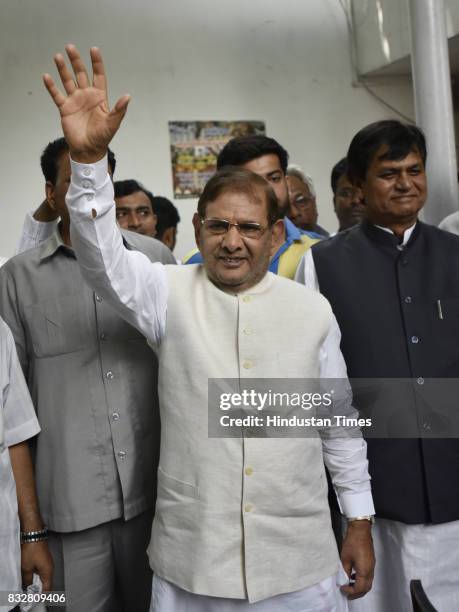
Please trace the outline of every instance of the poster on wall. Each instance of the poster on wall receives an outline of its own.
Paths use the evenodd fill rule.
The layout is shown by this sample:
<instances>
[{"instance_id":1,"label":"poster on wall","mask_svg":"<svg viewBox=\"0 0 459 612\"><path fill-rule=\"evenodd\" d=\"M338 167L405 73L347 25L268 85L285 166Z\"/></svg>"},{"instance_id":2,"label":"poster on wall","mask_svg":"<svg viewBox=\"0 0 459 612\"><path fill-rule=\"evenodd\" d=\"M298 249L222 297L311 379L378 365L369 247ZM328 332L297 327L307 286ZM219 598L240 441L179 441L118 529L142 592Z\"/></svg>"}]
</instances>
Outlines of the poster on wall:
<instances>
[{"instance_id":1,"label":"poster on wall","mask_svg":"<svg viewBox=\"0 0 459 612\"><path fill-rule=\"evenodd\" d=\"M197 198L201 193L205 184L216 170L216 161L219 153L228 140L234 137L256 134L265 135L265 123L261 121L170 121L169 128L174 198Z\"/></svg>"}]
</instances>

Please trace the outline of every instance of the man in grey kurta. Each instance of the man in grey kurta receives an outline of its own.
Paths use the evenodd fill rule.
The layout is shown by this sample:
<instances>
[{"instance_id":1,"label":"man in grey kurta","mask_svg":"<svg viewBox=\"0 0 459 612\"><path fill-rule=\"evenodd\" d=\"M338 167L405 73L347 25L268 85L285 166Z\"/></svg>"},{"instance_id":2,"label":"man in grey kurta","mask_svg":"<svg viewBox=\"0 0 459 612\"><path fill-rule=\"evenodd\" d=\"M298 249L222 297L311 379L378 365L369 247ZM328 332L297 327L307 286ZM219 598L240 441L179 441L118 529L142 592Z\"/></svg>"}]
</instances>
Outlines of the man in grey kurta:
<instances>
[{"instance_id":1,"label":"man in grey kurta","mask_svg":"<svg viewBox=\"0 0 459 612\"><path fill-rule=\"evenodd\" d=\"M50 542L56 566L55 588L66 590L70 601L67 609L73 611L116 610L119 603L124 611L148 609L151 580L145 551L148 544L154 498L159 429L157 411L156 358L141 334L121 319L83 280L68 237L68 220L64 201L70 169L67 145L54 150L56 172L49 174L49 164L45 163L48 199L63 219L48 240L8 261L0 271L0 311L12 330L19 356L42 427L36 449L36 472L38 492L44 520L52 531ZM152 261L174 262L168 249L153 239L124 232L125 248L143 251Z\"/></svg>"}]
</instances>

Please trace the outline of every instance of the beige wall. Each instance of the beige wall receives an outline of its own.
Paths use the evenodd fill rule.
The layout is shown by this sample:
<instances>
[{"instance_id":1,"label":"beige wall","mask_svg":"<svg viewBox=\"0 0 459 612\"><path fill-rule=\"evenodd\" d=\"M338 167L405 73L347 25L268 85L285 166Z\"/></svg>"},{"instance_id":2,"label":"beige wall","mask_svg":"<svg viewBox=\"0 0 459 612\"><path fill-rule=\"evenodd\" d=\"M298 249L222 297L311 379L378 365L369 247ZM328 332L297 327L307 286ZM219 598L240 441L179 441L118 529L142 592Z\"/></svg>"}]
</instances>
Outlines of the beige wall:
<instances>
[{"instance_id":1,"label":"beige wall","mask_svg":"<svg viewBox=\"0 0 459 612\"><path fill-rule=\"evenodd\" d=\"M53 70L52 55L70 41L86 51L90 45L99 45L104 52L112 99L128 91L133 97L123 128L113 144L118 160L117 178L138 178L156 193L172 197L167 121L174 119L258 119L266 121L268 133L279 140L290 152L292 162L299 163L315 179L321 224L333 230L336 224L332 210L329 177L331 167L345 152L351 136L365 123L392 115L364 89L354 87L345 17L338 0L218 0L77 0L4 0L0 9L1 135L0 164L3 186L0 255L12 255L25 212L42 201L44 190L38 159L45 144L60 134L58 117L41 83L40 74ZM399 79L377 86L377 92L406 114L413 115L410 83ZM176 201L182 217L176 254L180 257L194 245L190 220L196 204L194 200Z\"/></svg>"}]
</instances>

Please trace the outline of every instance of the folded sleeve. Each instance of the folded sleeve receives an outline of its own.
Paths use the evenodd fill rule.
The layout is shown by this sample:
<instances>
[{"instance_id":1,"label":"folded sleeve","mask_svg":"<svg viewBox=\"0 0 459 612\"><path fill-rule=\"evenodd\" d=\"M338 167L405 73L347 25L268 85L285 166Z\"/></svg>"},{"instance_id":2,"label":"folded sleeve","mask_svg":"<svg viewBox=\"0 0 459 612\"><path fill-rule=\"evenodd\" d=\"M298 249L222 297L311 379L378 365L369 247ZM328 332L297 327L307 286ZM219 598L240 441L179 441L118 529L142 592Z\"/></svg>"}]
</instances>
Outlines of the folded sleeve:
<instances>
[{"instance_id":1,"label":"folded sleeve","mask_svg":"<svg viewBox=\"0 0 459 612\"><path fill-rule=\"evenodd\" d=\"M16 352L12 334L4 322L0 318L0 330L2 362L2 396L1 401L3 409L4 439L6 446L11 446L24 441L38 434L40 429L35 412Z\"/></svg>"}]
</instances>

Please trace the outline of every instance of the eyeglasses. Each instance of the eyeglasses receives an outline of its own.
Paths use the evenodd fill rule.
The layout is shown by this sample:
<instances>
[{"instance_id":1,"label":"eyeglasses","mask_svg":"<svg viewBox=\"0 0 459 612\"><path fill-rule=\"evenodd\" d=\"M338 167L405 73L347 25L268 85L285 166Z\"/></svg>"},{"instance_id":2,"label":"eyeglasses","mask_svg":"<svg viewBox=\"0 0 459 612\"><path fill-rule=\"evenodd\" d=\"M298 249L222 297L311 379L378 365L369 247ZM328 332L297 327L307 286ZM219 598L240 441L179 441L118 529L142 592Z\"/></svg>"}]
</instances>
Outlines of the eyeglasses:
<instances>
[{"instance_id":1,"label":"eyeglasses","mask_svg":"<svg viewBox=\"0 0 459 612\"><path fill-rule=\"evenodd\" d=\"M295 199L291 199L291 204L292 204L298 208L304 209L314 202L314 197L310 196L309 197L303 196L299 196Z\"/></svg>"},{"instance_id":2,"label":"eyeglasses","mask_svg":"<svg viewBox=\"0 0 459 612\"><path fill-rule=\"evenodd\" d=\"M227 233L232 226L236 227L240 235L247 238L259 239L268 228L254 222L233 223L223 219L218 219L212 218L210 219L201 219L201 223L210 234L217 235L223 235Z\"/></svg>"}]
</instances>

